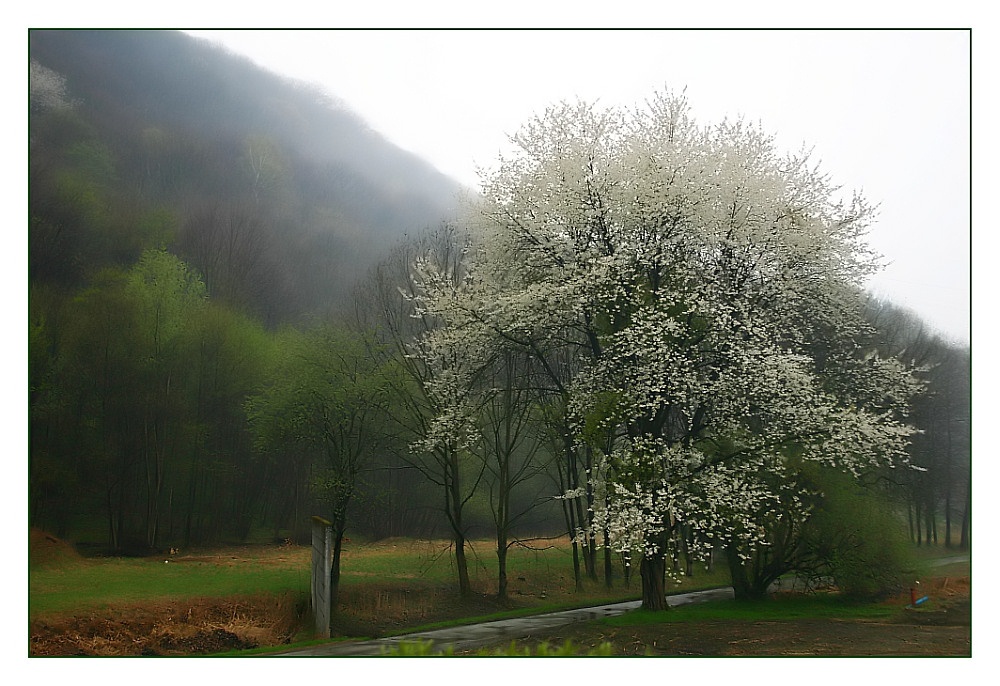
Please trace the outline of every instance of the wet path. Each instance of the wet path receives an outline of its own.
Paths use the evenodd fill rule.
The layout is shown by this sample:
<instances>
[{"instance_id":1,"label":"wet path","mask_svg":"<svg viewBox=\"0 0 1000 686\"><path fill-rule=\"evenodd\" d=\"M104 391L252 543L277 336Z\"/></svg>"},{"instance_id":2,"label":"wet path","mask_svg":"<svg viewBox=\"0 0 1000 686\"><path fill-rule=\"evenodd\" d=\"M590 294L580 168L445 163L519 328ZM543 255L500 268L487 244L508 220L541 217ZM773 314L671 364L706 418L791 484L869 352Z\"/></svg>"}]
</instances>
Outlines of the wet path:
<instances>
[{"instance_id":1,"label":"wet path","mask_svg":"<svg viewBox=\"0 0 1000 686\"><path fill-rule=\"evenodd\" d=\"M625 602L518 618L507 619L472 625L459 626L359 642L332 643L279 653L283 656L375 656L380 655L404 642L431 641L435 651L451 648L457 651L474 649L486 646L497 645L538 632L580 621L584 621L619 615L638 608L641 601ZM727 587L670 596L666 599L670 606L675 606L711 600L730 599L734 597L732 588Z\"/></svg>"}]
</instances>

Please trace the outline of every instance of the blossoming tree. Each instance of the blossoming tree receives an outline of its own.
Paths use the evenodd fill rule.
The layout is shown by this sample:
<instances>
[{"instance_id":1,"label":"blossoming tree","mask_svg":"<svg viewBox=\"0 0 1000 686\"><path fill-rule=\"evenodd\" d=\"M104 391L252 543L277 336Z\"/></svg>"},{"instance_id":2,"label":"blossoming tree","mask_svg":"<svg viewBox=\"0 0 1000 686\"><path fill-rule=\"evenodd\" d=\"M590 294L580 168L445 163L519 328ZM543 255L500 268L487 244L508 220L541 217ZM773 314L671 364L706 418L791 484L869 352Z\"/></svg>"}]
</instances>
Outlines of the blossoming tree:
<instances>
[{"instance_id":1,"label":"blossoming tree","mask_svg":"<svg viewBox=\"0 0 1000 686\"><path fill-rule=\"evenodd\" d=\"M722 544L747 557L767 540L760 522L769 511L788 513L795 496L776 486L792 460L811 460L853 472L902 463L909 429L901 422L914 384L902 365L875 357L863 345L864 326L857 303L864 280L878 265L863 240L874 211L859 195L844 199L804 153L780 156L771 137L739 120L706 127L695 124L684 96L657 94L640 110L601 109L589 104L561 104L529 122L513 139L517 150L483 178L482 201L472 227L480 238L460 281L426 261L418 265L421 311L433 313L444 325L428 334L424 348L443 359L465 354L471 371L491 348L515 346L534 354L548 374L548 391L560 399L573 440L567 451L586 445L598 455L583 485L563 497L586 497L591 516L580 536L603 532L605 545L640 559L644 607L664 609L665 560L682 526L694 551ZM468 432L468 409L458 404L439 416L440 434L460 441Z\"/></svg>"}]
</instances>

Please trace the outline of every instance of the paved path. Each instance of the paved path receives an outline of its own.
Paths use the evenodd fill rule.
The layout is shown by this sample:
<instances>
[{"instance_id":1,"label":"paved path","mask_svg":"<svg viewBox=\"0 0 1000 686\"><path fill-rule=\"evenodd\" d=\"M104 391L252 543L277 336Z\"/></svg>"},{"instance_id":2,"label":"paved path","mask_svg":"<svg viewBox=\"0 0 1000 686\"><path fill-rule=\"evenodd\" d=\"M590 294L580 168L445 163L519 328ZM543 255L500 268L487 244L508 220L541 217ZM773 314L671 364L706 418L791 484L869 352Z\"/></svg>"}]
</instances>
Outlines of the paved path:
<instances>
[{"instance_id":1,"label":"paved path","mask_svg":"<svg viewBox=\"0 0 1000 686\"><path fill-rule=\"evenodd\" d=\"M366 641L333 643L308 647L278 654L282 656L374 656L380 655L403 642L431 641L435 650L443 650L450 647L457 651L495 645L570 623L619 615L638 608L641 604L639 600L532 616L502 620L479 624L454 627ZM729 587L669 596L667 600L670 606L675 606L711 600L734 599L733 589Z\"/></svg>"}]
</instances>

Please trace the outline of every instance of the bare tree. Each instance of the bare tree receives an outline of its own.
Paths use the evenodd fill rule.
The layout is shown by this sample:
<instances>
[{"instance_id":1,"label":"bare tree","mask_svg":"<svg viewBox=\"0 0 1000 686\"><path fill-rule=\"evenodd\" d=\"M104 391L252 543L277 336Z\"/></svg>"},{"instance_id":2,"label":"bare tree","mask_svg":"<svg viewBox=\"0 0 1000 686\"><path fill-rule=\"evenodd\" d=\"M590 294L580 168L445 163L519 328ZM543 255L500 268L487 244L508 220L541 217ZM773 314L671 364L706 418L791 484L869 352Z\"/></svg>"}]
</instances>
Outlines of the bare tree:
<instances>
[{"instance_id":1,"label":"bare tree","mask_svg":"<svg viewBox=\"0 0 1000 686\"><path fill-rule=\"evenodd\" d=\"M359 288L355 300L355 320L358 327L374 331L378 341L392 351L404 373L391 381L398 402L394 404L394 419L415 445L428 436L436 409L434 396L429 389L435 378L435 369L424 362L420 354L421 335L438 325L432 318L416 315L413 305L416 289L412 269L418 257L433 255L435 260L457 271L462 269L465 240L453 228L442 226L414 240L405 241L394 248L388 258L376 266ZM483 477L483 466L471 465L457 445L440 445L428 450L417 449L403 458L438 489L442 504L441 509L448 523L454 549L460 595L467 596L472 593L467 560L468 533L465 518L465 507L474 495Z\"/></svg>"}]
</instances>

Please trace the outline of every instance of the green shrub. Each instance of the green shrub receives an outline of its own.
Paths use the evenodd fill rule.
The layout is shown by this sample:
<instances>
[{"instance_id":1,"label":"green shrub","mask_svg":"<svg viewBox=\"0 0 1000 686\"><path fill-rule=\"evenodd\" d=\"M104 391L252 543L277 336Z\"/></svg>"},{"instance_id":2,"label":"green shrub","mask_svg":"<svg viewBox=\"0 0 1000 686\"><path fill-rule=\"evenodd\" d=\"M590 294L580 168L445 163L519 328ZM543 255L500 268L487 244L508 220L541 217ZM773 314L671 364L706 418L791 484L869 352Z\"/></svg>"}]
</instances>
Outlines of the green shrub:
<instances>
[{"instance_id":1,"label":"green shrub","mask_svg":"<svg viewBox=\"0 0 1000 686\"><path fill-rule=\"evenodd\" d=\"M507 647L493 650L480 651L479 655L500 656L549 657L594 656L609 656L613 654L611 644L605 642L594 648L588 649L584 652L583 647L575 645L572 641L566 640L562 645L552 646L547 643L541 643L534 650L529 646L520 647L516 642L511 642Z\"/></svg>"},{"instance_id":2,"label":"green shrub","mask_svg":"<svg viewBox=\"0 0 1000 686\"><path fill-rule=\"evenodd\" d=\"M404 641L399 643L395 648L389 649L383 649L382 655L389 657L416 657L439 656L451 656L455 653L451 646L441 651L435 651L433 642L429 640L417 640L415 641Z\"/></svg>"},{"instance_id":3,"label":"green shrub","mask_svg":"<svg viewBox=\"0 0 1000 686\"><path fill-rule=\"evenodd\" d=\"M816 568L831 579L844 595L858 599L875 599L893 594L904 588L903 577L905 570L912 567L911 554L902 523L886 501L848 476L826 472L822 479L822 505L812 514L805 532L805 543L812 556L822 563Z\"/></svg>"},{"instance_id":4,"label":"green shrub","mask_svg":"<svg viewBox=\"0 0 1000 686\"><path fill-rule=\"evenodd\" d=\"M533 649L529 646L520 646L516 641L512 641L508 646L501 648L484 648L477 652L476 656L507 657L555 657L586 656L609 656L613 654L611 644L606 642L585 651L579 646L568 640L558 646L552 646L547 643L540 644ZM454 656L454 649L449 647L439 651L435 651L432 641L417 640L399 643L395 648L384 650L382 654L389 657L405 657Z\"/></svg>"}]
</instances>

